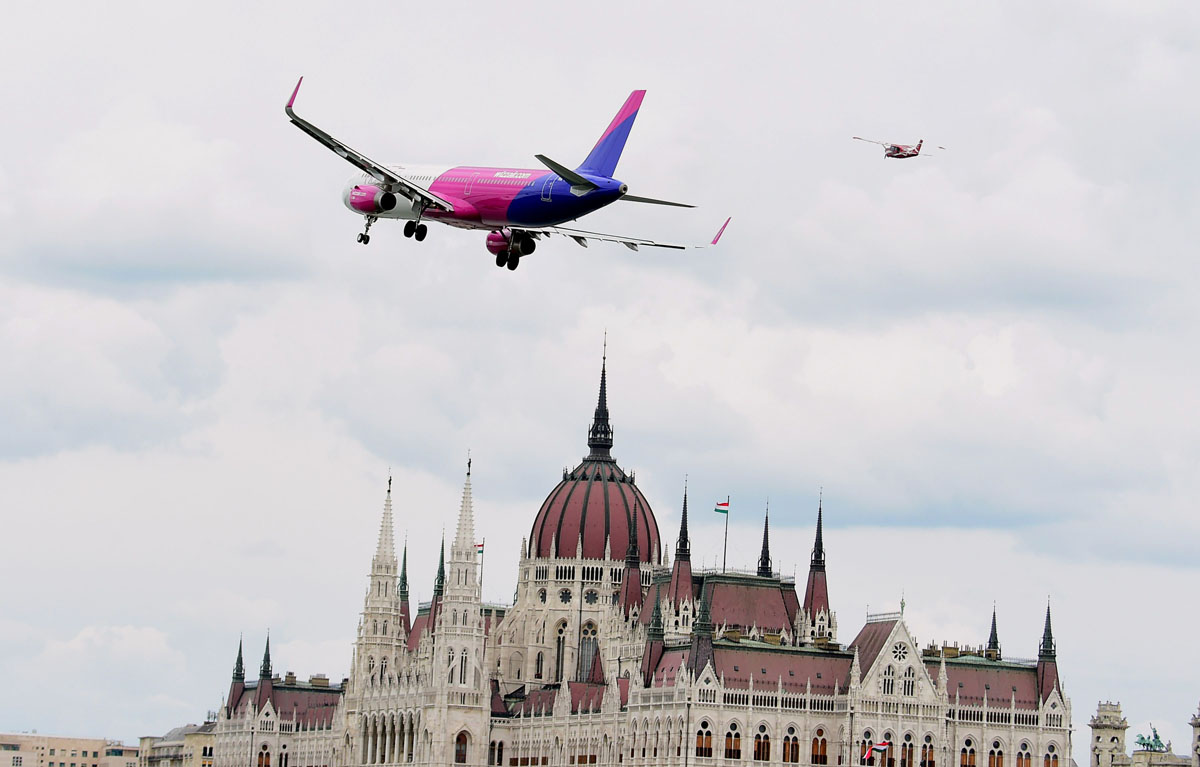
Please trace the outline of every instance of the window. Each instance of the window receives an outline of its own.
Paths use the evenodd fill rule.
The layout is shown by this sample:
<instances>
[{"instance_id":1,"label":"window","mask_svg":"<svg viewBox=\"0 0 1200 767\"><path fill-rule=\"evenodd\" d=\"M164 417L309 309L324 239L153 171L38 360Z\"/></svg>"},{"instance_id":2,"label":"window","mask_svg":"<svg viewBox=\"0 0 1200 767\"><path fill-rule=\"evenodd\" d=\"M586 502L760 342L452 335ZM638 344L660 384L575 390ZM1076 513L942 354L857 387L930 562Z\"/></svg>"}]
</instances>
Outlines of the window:
<instances>
[{"instance_id":1,"label":"window","mask_svg":"<svg viewBox=\"0 0 1200 767\"><path fill-rule=\"evenodd\" d=\"M582 635L580 664L579 669L580 678L585 678L589 675L598 650L597 631L595 624L590 621L584 625Z\"/></svg>"},{"instance_id":2,"label":"window","mask_svg":"<svg viewBox=\"0 0 1200 767\"><path fill-rule=\"evenodd\" d=\"M724 757L727 759L741 759L741 736L736 723L730 723L725 740L725 746Z\"/></svg>"},{"instance_id":3,"label":"window","mask_svg":"<svg viewBox=\"0 0 1200 767\"><path fill-rule=\"evenodd\" d=\"M698 757L712 757L713 753L712 742L712 734L709 723L705 720L702 720L696 736L696 750L695 755Z\"/></svg>"},{"instance_id":4,"label":"window","mask_svg":"<svg viewBox=\"0 0 1200 767\"><path fill-rule=\"evenodd\" d=\"M759 725L758 732L755 736L754 747L754 761L770 761L770 753L771 749L769 733L768 735L765 725Z\"/></svg>"},{"instance_id":5,"label":"window","mask_svg":"<svg viewBox=\"0 0 1200 767\"><path fill-rule=\"evenodd\" d=\"M935 761L934 748L932 741L932 736L926 735L922 746L920 767L936 767Z\"/></svg>"},{"instance_id":6,"label":"window","mask_svg":"<svg viewBox=\"0 0 1200 767\"><path fill-rule=\"evenodd\" d=\"M263 744L259 753L258 752L257 767L271 767L270 752L267 745Z\"/></svg>"},{"instance_id":7,"label":"window","mask_svg":"<svg viewBox=\"0 0 1200 767\"><path fill-rule=\"evenodd\" d=\"M1031 767L1031 755L1029 752L1029 748L1028 743L1022 743L1017 756L1017 762L1016 767Z\"/></svg>"},{"instance_id":8,"label":"window","mask_svg":"<svg viewBox=\"0 0 1200 767\"><path fill-rule=\"evenodd\" d=\"M967 739L963 747L960 752L960 767L976 767L976 753L971 739Z\"/></svg>"},{"instance_id":9,"label":"window","mask_svg":"<svg viewBox=\"0 0 1200 767\"><path fill-rule=\"evenodd\" d=\"M455 755L454 762L457 764L465 764L467 760L467 748L468 736L465 731L460 731L455 740Z\"/></svg>"},{"instance_id":10,"label":"window","mask_svg":"<svg viewBox=\"0 0 1200 767\"><path fill-rule=\"evenodd\" d=\"M1003 767L1004 756L999 741L994 741L991 750L989 750L988 767Z\"/></svg>"},{"instance_id":11,"label":"window","mask_svg":"<svg viewBox=\"0 0 1200 767\"><path fill-rule=\"evenodd\" d=\"M1058 767L1059 761L1055 746L1052 744L1047 747L1047 751L1044 757L1044 762L1043 767Z\"/></svg>"},{"instance_id":12,"label":"window","mask_svg":"<svg viewBox=\"0 0 1200 767\"><path fill-rule=\"evenodd\" d=\"M913 696L915 693L915 673L913 667L909 666L906 671L903 678L902 691L903 695L908 696Z\"/></svg>"},{"instance_id":13,"label":"window","mask_svg":"<svg viewBox=\"0 0 1200 767\"><path fill-rule=\"evenodd\" d=\"M559 624L557 629L556 648L555 671L554 681L562 681L563 677L563 668L565 652L565 636L566 626L565 621Z\"/></svg>"},{"instance_id":14,"label":"window","mask_svg":"<svg viewBox=\"0 0 1200 767\"><path fill-rule=\"evenodd\" d=\"M12 756L12 767L22 767L23 760L23 756Z\"/></svg>"},{"instance_id":15,"label":"window","mask_svg":"<svg viewBox=\"0 0 1200 767\"><path fill-rule=\"evenodd\" d=\"M875 759L873 749L873 737L871 731L868 730L864 732L860 750L860 765L875 765Z\"/></svg>"},{"instance_id":16,"label":"window","mask_svg":"<svg viewBox=\"0 0 1200 767\"><path fill-rule=\"evenodd\" d=\"M903 742L900 747L900 763L901 767L914 767L913 756L914 747L911 734L906 734Z\"/></svg>"},{"instance_id":17,"label":"window","mask_svg":"<svg viewBox=\"0 0 1200 767\"><path fill-rule=\"evenodd\" d=\"M828 764L827 748L827 740L823 728L818 728L812 740L811 746L810 763L814 765L824 765ZM798 761L798 752L793 759L792 761Z\"/></svg>"},{"instance_id":18,"label":"window","mask_svg":"<svg viewBox=\"0 0 1200 767\"><path fill-rule=\"evenodd\" d=\"M465 684L465 679L467 660L467 652L465 648L461 652L459 666L459 684Z\"/></svg>"},{"instance_id":19,"label":"window","mask_svg":"<svg viewBox=\"0 0 1200 767\"><path fill-rule=\"evenodd\" d=\"M895 674L893 666L889 665L884 669L882 682L883 690L883 694L888 695L894 694L895 690Z\"/></svg>"},{"instance_id":20,"label":"window","mask_svg":"<svg viewBox=\"0 0 1200 767\"><path fill-rule=\"evenodd\" d=\"M568 589L562 589L559 594L559 598L561 603L566 604L571 602L572 596L572 592Z\"/></svg>"},{"instance_id":21,"label":"window","mask_svg":"<svg viewBox=\"0 0 1200 767\"><path fill-rule=\"evenodd\" d=\"M543 675L544 659L544 653L540 652L536 655L535 672L535 679L541 679Z\"/></svg>"},{"instance_id":22,"label":"window","mask_svg":"<svg viewBox=\"0 0 1200 767\"><path fill-rule=\"evenodd\" d=\"M495 741L491 741L489 744L488 755L488 759L487 764L492 765L496 764L496 745L497 745Z\"/></svg>"}]
</instances>

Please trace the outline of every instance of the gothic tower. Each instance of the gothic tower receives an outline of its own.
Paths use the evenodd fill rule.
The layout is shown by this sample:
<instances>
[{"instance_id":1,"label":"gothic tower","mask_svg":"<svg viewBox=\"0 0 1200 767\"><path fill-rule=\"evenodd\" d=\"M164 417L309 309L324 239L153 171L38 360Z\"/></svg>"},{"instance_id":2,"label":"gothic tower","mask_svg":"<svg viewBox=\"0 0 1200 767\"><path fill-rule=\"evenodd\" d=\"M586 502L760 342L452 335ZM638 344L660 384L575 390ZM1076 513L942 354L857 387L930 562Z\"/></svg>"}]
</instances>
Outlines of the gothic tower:
<instances>
[{"instance_id":1,"label":"gothic tower","mask_svg":"<svg viewBox=\"0 0 1200 767\"><path fill-rule=\"evenodd\" d=\"M481 591L473 512L470 464L469 460L454 540L451 547L449 561L445 574L439 621L437 628L438 650L448 661L443 681L453 689L481 690L486 677L483 672L482 657L484 642L484 630L481 606ZM439 667L439 661L435 658L435 669Z\"/></svg>"},{"instance_id":2,"label":"gothic tower","mask_svg":"<svg viewBox=\"0 0 1200 767\"><path fill-rule=\"evenodd\" d=\"M368 588L364 600L355 650L355 679L358 684L369 686L386 682L389 673L395 675L395 661L398 649L407 640L407 629L399 608L400 601L397 586L397 562L394 549L391 478L389 477L376 549L370 567Z\"/></svg>"},{"instance_id":3,"label":"gothic tower","mask_svg":"<svg viewBox=\"0 0 1200 767\"><path fill-rule=\"evenodd\" d=\"M823 541L823 497L819 502L814 546L811 553L810 566L802 608L798 621L798 637L801 644L812 644L825 641L837 643L837 629L836 614L831 611L827 584L825 551Z\"/></svg>"}]
</instances>

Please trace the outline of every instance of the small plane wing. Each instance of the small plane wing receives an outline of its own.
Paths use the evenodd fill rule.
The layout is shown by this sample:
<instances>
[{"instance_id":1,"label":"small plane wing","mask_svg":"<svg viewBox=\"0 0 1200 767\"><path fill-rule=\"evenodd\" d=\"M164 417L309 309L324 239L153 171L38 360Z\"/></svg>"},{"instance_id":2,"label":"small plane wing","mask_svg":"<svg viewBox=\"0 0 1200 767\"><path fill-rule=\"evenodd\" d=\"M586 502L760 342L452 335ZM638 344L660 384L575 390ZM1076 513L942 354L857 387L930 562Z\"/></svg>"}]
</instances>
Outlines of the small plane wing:
<instances>
[{"instance_id":1,"label":"small plane wing","mask_svg":"<svg viewBox=\"0 0 1200 767\"><path fill-rule=\"evenodd\" d=\"M400 175L394 170L363 155L295 114L293 105L303 79L302 76L285 108L286 113L293 124L359 169L372 176L389 191L402 194L410 199L419 199L427 205L452 213L455 208L451 202L412 182Z\"/></svg>"},{"instance_id":2,"label":"small plane wing","mask_svg":"<svg viewBox=\"0 0 1200 767\"><path fill-rule=\"evenodd\" d=\"M731 216L723 224L710 243L703 245L694 245L660 242L648 239L588 231L565 227L546 227L523 229L525 231L547 235L555 234L570 238L583 247L587 247L589 240L618 243L624 245L631 250L637 251L641 247L652 247L681 250L704 248L715 246L731 220Z\"/></svg>"},{"instance_id":3,"label":"small plane wing","mask_svg":"<svg viewBox=\"0 0 1200 767\"><path fill-rule=\"evenodd\" d=\"M887 142L883 142L864 138L855 136L851 138L854 140L858 140L870 143L875 143L882 146L887 147L893 146L894 144Z\"/></svg>"}]
</instances>

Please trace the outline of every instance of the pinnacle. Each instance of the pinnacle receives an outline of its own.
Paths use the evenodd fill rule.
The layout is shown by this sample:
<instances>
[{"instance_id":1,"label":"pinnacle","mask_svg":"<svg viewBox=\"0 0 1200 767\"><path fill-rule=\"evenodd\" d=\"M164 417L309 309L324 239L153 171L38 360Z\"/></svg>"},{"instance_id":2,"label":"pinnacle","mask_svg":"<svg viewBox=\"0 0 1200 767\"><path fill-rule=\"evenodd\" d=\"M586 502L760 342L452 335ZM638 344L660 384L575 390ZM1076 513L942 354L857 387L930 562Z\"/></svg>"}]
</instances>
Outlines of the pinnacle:
<instances>
[{"instance_id":1,"label":"pinnacle","mask_svg":"<svg viewBox=\"0 0 1200 767\"><path fill-rule=\"evenodd\" d=\"M602 368L599 393L592 426L590 427L588 437L588 445L591 451L590 456L595 457L606 458L610 456L610 450L613 443L611 426L609 420L609 413L607 405L606 384L606 338L605 340L605 350L602 360Z\"/></svg>"},{"instance_id":2,"label":"pinnacle","mask_svg":"<svg viewBox=\"0 0 1200 767\"><path fill-rule=\"evenodd\" d=\"M456 533L453 546L455 552L465 552L474 557L475 539L471 482L470 461L468 461L468 470L465 478Z\"/></svg>"},{"instance_id":3,"label":"pinnacle","mask_svg":"<svg viewBox=\"0 0 1200 767\"><path fill-rule=\"evenodd\" d=\"M769 510L764 518L764 523L762 547L758 564L757 576L761 577L771 577L772 573L771 562L771 558L769 552Z\"/></svg>"},{"instance_id":4,"label":"pinnacle","mask_svg":"<svg viewBox=\"0 0 1200 767\"><path fill-rule=\"evenodd\" d=\"M680 531L676 549L676 559L683 558L690 559L690 542L688 532L688 500L686 484L685 483Z\"/></svg>"},{"instance_id":5,"label":"pinnacle","mask_svg":"<svg viewBox=\"0 0 1200 767\"><path fill-rule=\"evenodd\" d=\"M392 497L391 493L392 477L388 477L388 485L380 527L376 552L373 564L395 563L395 551L393 531Z\"/></svg>"}]
</instances>

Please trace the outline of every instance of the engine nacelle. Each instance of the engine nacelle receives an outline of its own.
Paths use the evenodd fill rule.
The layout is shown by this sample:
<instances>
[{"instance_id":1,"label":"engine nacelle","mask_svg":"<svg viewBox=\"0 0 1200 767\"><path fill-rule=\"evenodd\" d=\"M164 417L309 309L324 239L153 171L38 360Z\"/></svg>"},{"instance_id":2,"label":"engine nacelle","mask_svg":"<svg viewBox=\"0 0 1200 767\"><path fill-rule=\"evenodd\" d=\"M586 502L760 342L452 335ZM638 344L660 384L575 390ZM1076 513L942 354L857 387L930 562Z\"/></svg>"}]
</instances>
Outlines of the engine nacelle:
<instances>
[{"instance_id":1,"label":"engine nacelle","mask_svg":"<svg viewBox=\"0 0 1200 767\"><path fill-rule=\"evenodd\" d=\"M536 246L536 241L527 232L515 232L506 228L498 231L493 231L487 234L486 243L487 250L494 255L498 255L504 251L511 251L523 256L532 253Z\"/></svg>"},{"instance_id":2,"label":"engine nacelle","mask_svg":"<svg viewBox=\"0 0 1200 767\"><path fill-rule=\"evenodd\" d=\"M391 192L386 191L375 185L354 185L347 190L344 200L345 204L354 211L365 214L377 214L393 210L397 204L397 196Z\"/></svg>"}]
</instances>

